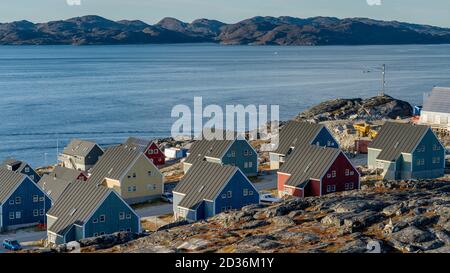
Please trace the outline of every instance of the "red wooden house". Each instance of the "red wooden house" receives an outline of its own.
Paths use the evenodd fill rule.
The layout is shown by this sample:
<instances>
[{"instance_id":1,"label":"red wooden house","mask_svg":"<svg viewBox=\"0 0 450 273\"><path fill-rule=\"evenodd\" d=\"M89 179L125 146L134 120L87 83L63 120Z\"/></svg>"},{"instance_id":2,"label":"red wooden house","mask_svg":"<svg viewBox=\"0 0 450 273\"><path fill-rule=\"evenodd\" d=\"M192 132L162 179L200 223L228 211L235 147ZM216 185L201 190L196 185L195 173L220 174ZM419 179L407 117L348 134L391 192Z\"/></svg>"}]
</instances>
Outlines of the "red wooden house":
<instances>
[{"instance_id":1,"label":"red wooden house","mask_svg":"<svg viewBox=\"0 0 450 273\"><path fill-rule=\"evenodd\" d=\"M154 165L158 166L166 164L165 163L165 155L158 146L155 142L149 140L138 138L133 137L129 137L125 143L124 144L131 147L132 146L136 147L139 151L145 154L147 158L148 158L152 161Z\"/></svg>"},{"instance_id":2,"label":"red wooden house","mask_svg":"<svg viewBox=\"0 0 450 273\"><path fill-rule=\"evenodd\" d=\"M278 190L280 196L289 195L301 198L311 196L320 196L331 193L352 190L360 188L360 174L343 152L339 149L322 147L311 145L305 145L294 150L285 164L284 163L278 172Z\"/></svg>"}]
</instances>

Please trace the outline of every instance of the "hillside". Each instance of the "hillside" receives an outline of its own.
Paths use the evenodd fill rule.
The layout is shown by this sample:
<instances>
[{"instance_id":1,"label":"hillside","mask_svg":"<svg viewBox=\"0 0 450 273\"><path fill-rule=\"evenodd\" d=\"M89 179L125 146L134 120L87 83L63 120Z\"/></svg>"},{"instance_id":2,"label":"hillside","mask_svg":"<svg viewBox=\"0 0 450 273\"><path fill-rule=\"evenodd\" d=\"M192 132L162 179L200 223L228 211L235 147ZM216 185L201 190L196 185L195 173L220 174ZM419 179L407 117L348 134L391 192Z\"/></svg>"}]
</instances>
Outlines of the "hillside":
<instances>
[{"instance_id":1,"label":"hillside","mask_svg":"<svg viewBox=\"0 0 450 273\"><path fill-rule=\"evenodd\" d=\"M27 21L21 21L0 24L0 45L89 45L142 44L191 43L199 43L208 42L232 45L369 45L392 44L437 44L450 43L450 29L391 21L381 21L364 18L353 18L341 19L329 17L316 17L304 19L291 17L255 17L232 24L228 24L214 20L199 19L189 23L183 22L173 18L165 18L153 26L139 20L129 20L113 21L97 16L90 15L63 20L37 24Z\"/></svg>"},{"instance_id":2,"label":"hillside","mask_svg":"<svg viewBox=\"0 0 450 273\"><path fill-rule=\"evenodd\" d=\"M222 213L206 221L158 231L138 239L126 234L118 234L80 241L83 252L153 253L166 252L179 252L257 253L290 252L322 253L327 252L352 253L364 253L374 245L380 245L380 252L437 252L448 253L450 249L450 201L449 194L450 186L448 181L427 181L414 182L384 182L368 183L362 187L361 191L327 195L319 198L289 199L280 204L268 207L260 205L253 205L236 212ZM44 251L66 251L63 245L56 249Z\"/></svg>"}]
</instances>

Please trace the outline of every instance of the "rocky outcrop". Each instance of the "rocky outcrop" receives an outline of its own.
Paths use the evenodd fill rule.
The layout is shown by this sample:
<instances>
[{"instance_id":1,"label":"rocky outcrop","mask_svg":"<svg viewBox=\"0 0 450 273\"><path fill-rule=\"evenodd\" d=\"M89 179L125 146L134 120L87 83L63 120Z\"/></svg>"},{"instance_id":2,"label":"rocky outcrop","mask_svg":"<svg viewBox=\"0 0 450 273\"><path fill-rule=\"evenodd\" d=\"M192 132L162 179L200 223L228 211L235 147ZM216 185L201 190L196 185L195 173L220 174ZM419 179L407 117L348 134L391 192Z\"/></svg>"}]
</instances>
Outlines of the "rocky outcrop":
<instances>
[{"instance_id":1,"label":"rocky outcrop","mask_svg":"<svg viewBox=\"0 0 450 273\"><path fill-rule=\"evenodd\" d=\"M450 43L450 29L396 22L390 22L359 18L340 19L325 17L316 17L304 19L289 17L255 17L233 24L226 24L215 20L199 19L189 23L183 22L174 18L165 18L155 25L150 25L138 20L123 20L115 22L98 16L84 16L63 20L36 24L26 21L22 21L0 24L0 44L7 45L34 45L63 44L86 45L109 44L150 44L173 43L193 43L212 42L225 44L279 45L347 45L410 44L437 44Z\"/></svg>"},{"instance_id":2,"label":"rocky outcrop","mask_svg":"<svg viewBox=\"0 0 450 273\"><path fill-rule=\"evenodd\" d=\"M360 119L371 120L393 119L400 118L407 118L412 116L412 106L407 102L393 98L387 95L382 96L377 96L366 99L357 98L351 99L336 99L323 102L299 114L295 119L300 121L305 120L318 122L330 120Z\"/></svg>"},{"instance_id":3,"label":"rocky outcrop","mask_svg":"<svg viewBox=\"0 0 450 273\"><path fill-rule=\"evenodd\" d=\"M381 181L372 186L365 185L364 190L328 195L318 198L294 199L286 199L282 203L271 206L253 205L245 207L241 210L217 215L209 220L158 231L136 239L115 235L81 241L82 252L91 252L158 253L162 252L183 253L188 252L251 253L295 252L310 253L336 252L343 253L386 252L418 252L443 253L447 252L450 239L450 181L425 180L423 181Z\"/></svg>"}]
</instances>

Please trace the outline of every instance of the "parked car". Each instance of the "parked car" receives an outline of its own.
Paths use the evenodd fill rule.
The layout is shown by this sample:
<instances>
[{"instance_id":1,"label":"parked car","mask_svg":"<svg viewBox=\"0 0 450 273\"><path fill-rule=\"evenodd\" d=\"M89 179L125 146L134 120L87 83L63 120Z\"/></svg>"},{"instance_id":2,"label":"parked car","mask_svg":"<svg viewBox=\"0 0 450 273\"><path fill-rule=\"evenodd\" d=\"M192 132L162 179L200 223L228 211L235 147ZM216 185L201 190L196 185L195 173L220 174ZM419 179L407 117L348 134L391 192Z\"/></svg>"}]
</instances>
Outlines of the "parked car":
<instances>
[{"instance_id":1,"label":"parked car","mask_svg":"<svg viewBox=\"0 0 450 273\"><path fill-rule=\"evenodd\" d=\"M282 201L282 199L280 198L274 197L272 194L268 193L261 193L260 198L260 202L263 203L278 203Z\"/></svg>"},{"instance_id":2,"label":"parked car","mask_svg":"<svg viewBox=\"0 0 450 273\"><path fill-rule=\"evenodd\" d=\"M22 249L22 248L18 241L16 240L9 240L7 239L3 241L3 247L8 250L14 251L18 251Z\"/></svg>"},{"instance_id":3,"label":"parked car","mask_svg":"<svg viewBox=\"0 0 450 273\"><path fill-rule=\"evenodd\" d=\"M169 203L173 203L173 194L168 192L166 192L162 194L162 200Z\"/></svg>"}]
</instances>

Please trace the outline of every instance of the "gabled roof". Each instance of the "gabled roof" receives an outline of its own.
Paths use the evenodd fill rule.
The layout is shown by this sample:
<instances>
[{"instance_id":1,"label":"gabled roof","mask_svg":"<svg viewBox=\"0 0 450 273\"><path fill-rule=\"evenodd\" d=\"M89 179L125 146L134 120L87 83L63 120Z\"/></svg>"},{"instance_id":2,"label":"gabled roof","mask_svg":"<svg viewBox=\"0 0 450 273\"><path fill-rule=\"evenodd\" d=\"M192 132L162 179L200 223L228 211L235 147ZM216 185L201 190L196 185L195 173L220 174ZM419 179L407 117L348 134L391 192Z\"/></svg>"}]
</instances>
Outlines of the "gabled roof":
<instances>
[{"instance_id":1,"label":"gabled roof","mask_svg":"<svg viewBox=\"0 0 450 273\"><path fill-rule=\"evenodd\" d=\"M192 164L198 162L204 161L204 157L218 158L222 158L228 149L234 142L234 140L200 140L193 143L189 151L189 155L184 162Z\"/></svg>"},{"instance_id":2,"label":"gabled roof","mask_svg":"<svg viewBox=\"0 0 450 273\"><path fill-rule=\"evenodd\" d=\"M18 160L12 158L8 158L10 159L6 159L1 165L1 168L3 168L16 172L20 173L28 165L26 162Z\"/></svg>"},{"instance_id":3,"label":"gabled roof","mask_svg":"<svg viewBox=\"0 0 450 273\"><path fill-rule=\"evenodd\" d=\"M53 202L56 202L64 191L73 181L69 181L59 178L57 178L51 175L44 175L38 183L38 186L51 198Z\"/></svg>"},{"instance_id":4,"label":"gabled roof","mask_svg":"<svg viewBox=\"0 0 450 273\"><path fill-rule=\"evenodd\" d=\"M341 152L339 149L333 148L320 147L315 145L304 145L295 148L284 164L280 168L279 172L289 174L291 175L285 184L291 186L303 188L310 179L320 180L325 174Z\"/></svg>"},{"instance_id":5,"label":"gabled roof","mask_svg":"<svg viewBox=\"0 0 450 273\"><path fill-rule=\"evenodd\" d=\"M79 177L83 172L78 170L71 169L60 166L56 166L55 168L49 175L54 177L60 179L68 181L74 181L78 179Z\"/></svg>"},{"instance_id":6,"label":"gabled roof","mask_svg":"<svg viewBox=\"0 0 450 273\"><path fill-rule=\"evenodd\" d=\"M147 149L152 143L152 141L146 139L133 137L129 137L125 142L124 145L125 145L129 147L136 147L136 149L143 153L147 150Z\"/></svg>"},{"instance_id":7,"label":"gabled roof","mask_svg":"<svg viewBox=\"0 0 450 273\"><path fill-rule=\"evenodd\" d=\"M88 220L88 218L101 203L113 191L106 187L83 181L77 181L70 184L48 212L47 214L58 219L48 228L50 231L63 236L72 226L73 224L82 225Z\"/></svg>"},{"instance_id":8,"label":"gabled roof","mask_svg":"<svg viewBox=\"0 0 450 273\"><path fill-rule=\"evenodd\" d=\"M197 207L203 200L213 200L219 193L222 188L239 169L237 167L207 162L201 162L193 165L179 183L173 191L178 193L185 194L184 197L178 205L189 209Z\"/></svg>"},{"instance_id":9,"label":"gabled roof","mask_svg":"<svg viewBox=\"0 0 450 273\"><path fill-rule=\"evenodd\" d=\"M429 97L425 99L423 107L423 111L432 112L445 113L449 114L450 112L450 88L440 87L434 87Z\"/></svg>"},{"instance_id":10,"label":"gabled roof","mask_svg":"<svg viewBox=\"0 0 450 273\"><path fill-rule=\"evenodd\" d=\"M85 140L73 139L65 148L62 153L68 155L73 156L86 157L90 152L97 144L93 142L87 141Z\"/></svg>"},{"instance_id":11,"label":"gabled roof","mask_svg":"<svg viewBox=\"0 0 450 273\"><path fill-rule=\"evenodd\" d=\"M378 156L377 159L385 161L395 161L403 153L412 153L424 136L430 128L428 126L405 123L393 122L386 122L381 128L377 136L369 146L369 148L379 149L382 150Z\"/></svg>"},{"instance_id":12,"label":"gabled roof","mask_svg":"<svg viewBox=\"0 0 450 273\"><path fill-rule=\"evenodd\" d=\"M138 157L142 155L136 148L123 145L119 145L114 147L108 148L104 154L100 158L93 168L89 180L90 183L99 184L103 183L104 179L106 178L118 180L122 177L132 164L136 161Z\"/></svg>"},{"instance_id":13,"label":"gabled roof","mask_svg":"<svg viewBox=\"0 0 450 273\"><path fill-rule=\"evenodd\" d=\"M7 197L11 194L13 190L15 190L26 177L25 175L21 174L2 168L0 168L0 204L4 204L3 203Z\"/></svg>"},{"instance_id":14,"label":"gabled roof","mask_svg":"<svg viewBox=\"0 0 450 273\"><path fill-rule=\"evenodd\" d=\"M311 145L314 139L325 126L321 124L317 124L313 123L305 122L290 121L280 129L279 138L279 143L278 148L273 152L275 153L284 155L288 153L291 147L298 147L307 145Z\"/></svg>"},{"instance_id":15,"label":"gabled roof","mask_svg":"<svg viewBox=\"0 0 450 273\"><path fill-rule=\"evenodd\" d=\"M58 166L56 166L53 172L42 177L38 184L41 189L50 196L50 197L54 202L58 200L60 196L70 183L75 182L78 178L82 172L75 170Z\"/></svg>"}]
</instances>

